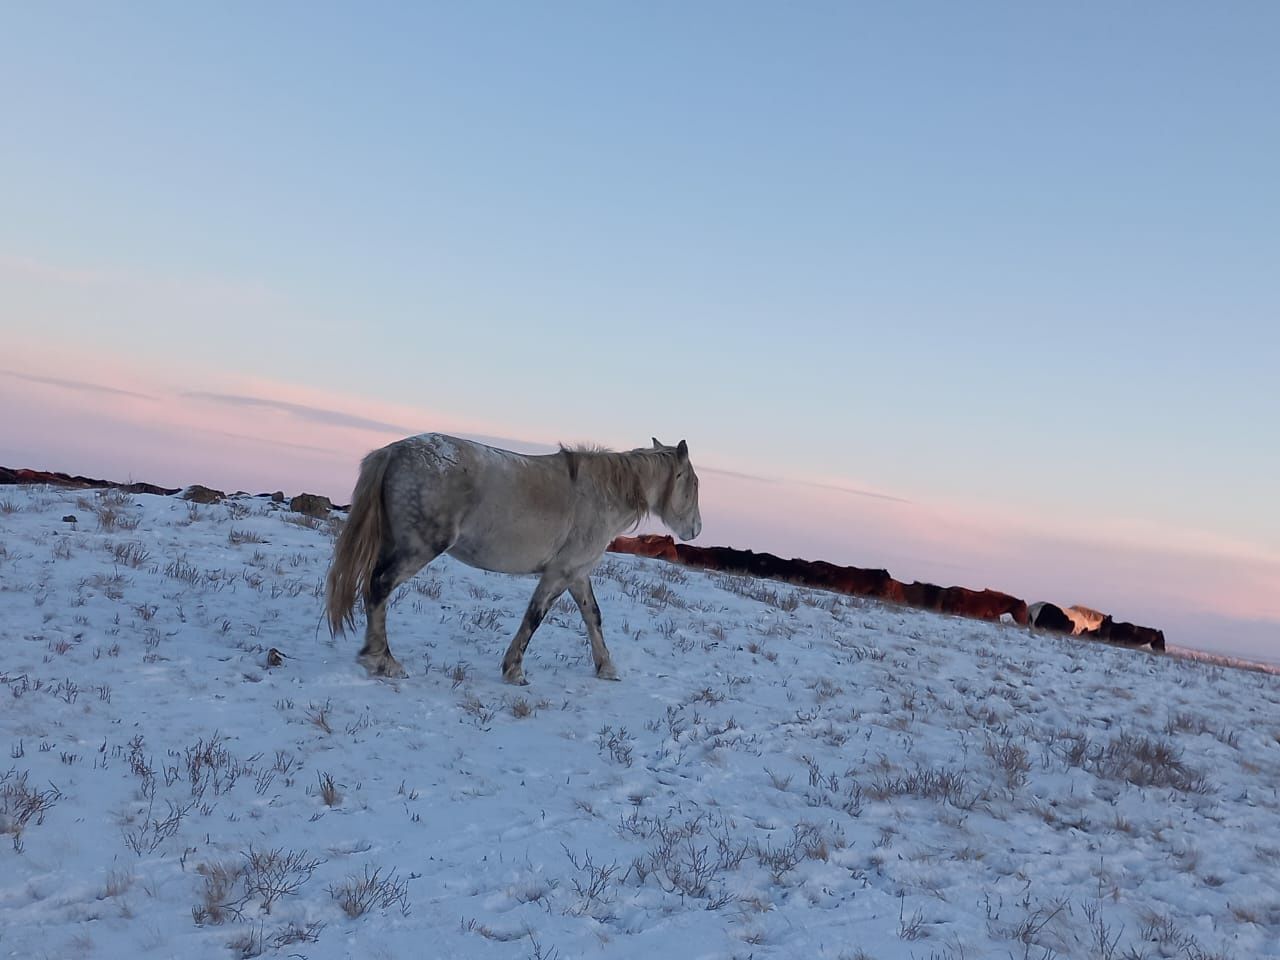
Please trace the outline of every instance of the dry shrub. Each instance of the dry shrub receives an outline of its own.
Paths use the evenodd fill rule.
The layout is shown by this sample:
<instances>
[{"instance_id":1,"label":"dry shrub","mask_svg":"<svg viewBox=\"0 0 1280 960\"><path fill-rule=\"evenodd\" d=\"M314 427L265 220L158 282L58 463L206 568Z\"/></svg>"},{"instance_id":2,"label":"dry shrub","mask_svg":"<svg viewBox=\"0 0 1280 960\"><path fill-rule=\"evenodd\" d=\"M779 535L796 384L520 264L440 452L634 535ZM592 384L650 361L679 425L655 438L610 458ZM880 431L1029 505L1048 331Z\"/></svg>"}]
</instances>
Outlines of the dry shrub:
<instances>
[{"instance_id":1,"label":"dry shrub","mask_svg":"<svg viewBox=\"0 0 1280 960\"><path fill-rule=\"evenodd\" d=\"M45 815L63 795L52 783L47 791L29 786L27 770L19 773L12 769L0 776L0 834L13 834L15 847L20 846L20 837L27 825L33 822L37 825L42 824Z\"/></svg>"},{"instance_id":2,"label":"dry shrub","mask_svg":"<svg viewBox=\"0 0 1280 960\"><path fill-rule=\"evenodd\" d=\"M948 803L960 809L970 809L983 798L981 793L972 787L969 776L965 772L941 768L931 769L920 767L911 773L894 776L884 775L876 778L865 790L866 796L882 801L895 797L909 796Z\"/></svg>"},{"instance_id":3,"label":"dry shrub","mask_svg":"<svg viewBox=\"0 0 1280 960\"><path fill-rule=\"evenodd\" d=\"M331 709L331 702L328 698L322 707L317 707L313 704L309 704L310 710L306 719L327 734L332 734L332 728L329 722L328 716Z\"/></svg>"},{"instance_id":4,"label":"dry shrub","mask_svg":"<svg viewBox=\"0 0 1280 960\"><path fill-rule=\"evenodd\" d=\"M233 894L243 874L243 867L239 864L223 861L211 861L197 866L195 871L203 877L200 903L192 908L193 918L198 926L207 923L222 924L231 916L238 914L239 907Z\"/></svg>"},{"instance_id":5,"label":"dry shrub","mask_svg":"<svg viewBox=\"0 0 1280 960\"><path fill-rule=\"evenodd\" d=\"M275 949L298 943L313 943L318 941L320 933L326 925L323 921L317 921L309 922L304 926L291 921L273 936L272 944ZM297 953L292 956L301 956Z\"/></svg>"},{"instance_id":6,"label":"dry shrub","mask_svg":"<svg viewBox=\"0 0 1280 960\"><path fill-rule=\"evenodd\" d=\"M357 918L374 908L383 909L396 906L403 915L408 915L407 881L400 879L394 869L384 876L380 867L370 872L369 865L365 865L362 876L353 875L328 890L349 918Z\"/></svg>"},{"instance_id":7,"label":"dry shrub","mask_svg":"<svg viewBox=\"0 0 1280 960\"><path fill-rule=\"evenodd\" d=\"M1120 733L1105 746L1093 752L1084 765L1100 778L1122 780L1139 787L1167 787L1186 793L1206 794L1213 791L1204 774L1184 761L1181 749L1167 740L1125 733Z\"/></svg>"},{"instance_id":8,"label":"dry shrub","mask_svg":"<svg viewBox=\"0 0 1280 960\"><path fill-rule=\"evenodd\" d=\"M269 914L274 903L284 896L296 894L299 888L309 880L317 867L323 863L323 859L309 859L306 851L291 851L280 848L264 851L256 850L251 846L243 854L243 884L244 892L240 901L241 905L256 898L260 901L264 912Z\"/></svg>"},{"instance_id":9,"label":"dry shrub","mask_svg":"<svg viewBox=\"0 0 1280 960\"><path fill-rule=\"evenodd\" d=\"M109 871L102 891L97 899L112 899L127 891L135 881L135 875L131 872L113 869Z\"/></svg>"},{"instance_id":10,"label":"dry shrub","mask_svg":"<svg viewBox=\"0 0 1280 960\"><path fill-rule=\"evenodd\" d=\"M340 804L342 798L334 779L333 775L327 772L318 773L319 792L322 800L326 806L333 807Z\"/></svg>"},{"instance_id":11,"label":"dry shrub","mask_svg":"<svg viewBox=\"0 0 1280 960\"><path fill-rule=\"evenodd\" d=\"M1007 787L1011 790L1019 788L1025 784L1031 768L1030 760L1026 749L1007 738L1002 741L991 739L985 744L985 751L1004 775Z\"/></svg>"},{"instance_id":12,"label":"dry shrub","mask_svg":"<svg viewBox=\"0 0 1280 960\"><path fill-rule=\"evenodd\" d=\"M228 946L234 956L241 960L250 960L263 954L266 949L263 924L259 923L257 927L251 925L248 929L229 940Z\"/></svg>"},{"instance_id":13,"label":"dry shrub","mask_svg":"<svg viewBox=\"0 0 1280 960\"><path fill-rule=\"evenodd\" d=\"M125 543L108 544L108 550L112 556L115 563L122 564L136 569L144 564L149 560L151 555L140 542L130 541Z\"/></svg>"}]
</instances>

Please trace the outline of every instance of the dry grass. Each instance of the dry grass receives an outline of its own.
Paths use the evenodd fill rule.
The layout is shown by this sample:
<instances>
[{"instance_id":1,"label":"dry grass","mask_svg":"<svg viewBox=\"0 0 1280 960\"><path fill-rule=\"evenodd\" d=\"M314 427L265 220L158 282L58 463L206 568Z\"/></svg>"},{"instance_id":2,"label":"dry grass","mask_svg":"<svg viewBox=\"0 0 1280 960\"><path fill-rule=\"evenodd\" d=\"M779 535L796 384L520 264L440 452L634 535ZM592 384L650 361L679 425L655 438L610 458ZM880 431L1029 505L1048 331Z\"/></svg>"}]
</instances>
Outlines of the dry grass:
<instances>
[{"instance_id":1,"label":"dry grass","mask_svg":"<svg viewBox=\"0 0 1280 960\"><path fill-rule=\"evenodd\" d=\"M281 515L281 520L286 523L312 530L318 530L321 525L321 521L316 518L300 513L288 512Z\"/></svg>"},{"instance_id":2,"label":"dry grass","mask_svg":"<svg viewBox=\"0 0 1280 960\"><path fill-rule=\"evenodd\" d=\"M113 899L128 891L137 878L132 871L113 869L108 872L103 888L97 899Z\"/></svg>"},{"instance_id":3,"label":"dry grass","mask_svg":"<svg viewBox=\"0 0 1280 960\"><path fill-rule=\"evenodd\" d=\"M773 787L778 790L785 792L789 787L793 779L793 775L789 774L785 776L782 776L765 767L765 771L768 776Z\"/></svg>"},{"instance_id":4,"label":"dry grass","mask_svg":"<svg viewBox=\"0 0 1280 960\"><path fill-rule=\"evenodd\" d=\"M611 725L604 725L597 734L597 746L602 754L607 754L616 762L629 768L634 761L633 753L635 738L624 727L620 727L615 731Z\"/></svg>"},{"instance_id":5,"label":"dry grass","mask_svg":"<svg viewBox=\"0 0 1280 960\"><path fill-rule=\"evenodd\" d=\"M474 918L463 919L462 929L469 933L473 933L493 942L505 943L519 940L526 936L526 932L516 932L509 930L502 930L496 929Z\"/></svg>"},{"instance_id":6,"label":"dry grass","mask_svg":"<svg viewBox=\"0 0 1280 960\"><path fill-rule=\"evenodd\" d=\"M1187 711L1178 711L1171 714L1166 724L1165 731L1170 736L1181 733L1194 735L1207 734L1234 749L1239 749L1239 733L1220 725L1214 725L1201 715Z\"/></svg>"},{"instance_id":7,"label":"dry grass","mask_svg":"<svg viewBox=\"0 0 1280 960\"><path fill-rule=\"evenodd\" d=\"M272 947L277 950L290 945L301 943L316 943L319 939L319 935L327 925L321 921L313 921L303 925L290 921L279 931L273 935L271 942ZM303 956L295 953L289 956Z\"/></svg>"},{"instance_id":8,"label":"dry grass","mask_svg":"<svg viewBox=\"0 0 1280 960\"><path fill-rule=\"evenodd\" d=\"M266 950L266 945L264 933L264 925L260 922L256 928L252 924L244 931L236 935L228 942L228 946L233 956L241 960L250 960L263 954Z\"/></svg>"},{"instance_id":9,"label":"dry grass","mask_svg":"<svg viewBox=\"0 0 1280 960\"><path fill-rule=\"evenodd\" d=\"M185 582L192 586L197 586L205 579L205 575L196 567L187 561L186 556L181 556L169 562L164 568L164 575Z\"/></svg>"},{"instance_id":10,"label":"dry grass","mask_svg":"<svg viewBox=\"0 0 1280 960\"><path fill-rule=\"evenodd\" d=\"M999 741L992 739L988 740L984 748L986 753L1004 775L1006 787L1013 791L1026 784L1031 767L1030 759L1025 748L1012 742L1010 738Z\"/></svg>"},{"instance_id":11,"label":"dry grass","mask_svg":"<svg viewBox=\"0 0 1280 960\"><path fill-rule=\"evenodd\" d=\"M332 734L333 730L329 720L329 716L331 709L331 701L326 699L325 703L319 707L314 704L309 704L309 712L307 716L308 722L317 727L327 734Z\"/></svg>"},{"instance_id":12,"label":"dry grass","mask_svg":"<svg viewBox=\"0 0 1280 960\"><path fill-rule=\"evenodd\" d=\"M131 495L116 489L109 489L97 493L94 497L84 496L78 498L76 502L79 508L94 515L102 532L112 532L118 529L125 530L134 530L140 525L140 519L125 513L126 509L134 505Z\"/></svg>"},{"instance_id":13,"label":"dry grass","mask_svg":"<svg viewBox=\"0 0 1280 960\"><path fill-rule=\"evenodd\" d=\"M460 661L452 666L443 667L446 676L451 682L451 688L455 689L467 680L469 673L470 665L464 661Z\"/></svg>"},{"instance_id":14,"label":"dry grass","mask_svg":"<svg viewBox=\"0 0 1280 960\"><path fill-rule=\"evenodd\" d=\"M497 714L497 710L489 707L472 692L467 691L460 704L461 709L475 721L477 725L483 728L487 728Z\"/></svg>"},{"instance_id":15,"label":"dry grass","mask_svg":"<svg viewBox=\"0 0 1280 960\"><path fill-rule=\"evenodd\" d=\"M13 768L0 775L0 834L12 834L14 850L21 850L23 832L30 825L41 825L47 813L62 796L61 791L51 783L47 790L30 786L28 771L18 772Z\"/></svg>"},{"instance_id":16,"label":"dry grass","mask_svg":"<svg viewBox=\"0 0 1280 960\"><path fill-rule=\"evenodd\" d=\"M371 872L366 864L362 875L349 877L341 883L329 888L330 895L339 905L347 916L353 919L362 916L372 909L386 909L394 906L406 917L409 913L409 903L407 893L407 881L400 879L394 869L384 876L380 867Z\"/></svg>"},{"instance_id":17,"label":"dry grass","mask_svg":"<svg viewBox=\"0 0 1280 960\"><path fill-rule=\"evenodd\" d=\"M1212 792L1212 788L1204 774L1184 761L1181 749L1168 741L1152 737L1122 733L1114 738L1105 746L1095 751L1084 766L1100 778L1122 780L1139 787L1168 787L1185 793L1206 794Z\"/></svg>"},{"instance_id":18,"label":"dry grass","mask_svg":"<svg viewBox=\"0 0 1280 960\"><path fill-rule=\"evenodd\" d=\"M1151 909L1141 911L1142 921L1138 934L1142 942L1156 945L1156 956L1184 958L1188 960L1224 960L1226 955L1208 952L1204 949L1195 936L1182 929L1171 914L1167 914ZM1128 958L1128 954L1120 956Z\"/></svg>"},{"instance_id":19,"label":"dry grass","mask_svg":"<svg viewBox=\"0 0 1280 960\"><path fill-rule=\"evenodd\" d=\"M192 909L193 918L197 925L203 925L207 923L220 924L239 913L234 894L243 874L243 865L227 861L211 861L197 865L196 871L203 879L199 902Z\"/></svg>"},{"instance_id":20,"label":"dry grass","mask_svg":"<svg viewBox=\"0 0 1280 960\"><path fill-rule=\"evenodd\" d=\"M309 858L306 851L292 851L279 848L262 851L251 847L242 854L244 860L242 876L243 893L240 902L242 906L252 900L257 899L265 913L270 914L273 905L283 897L297 894L298 890L310 879L323 860Z\"/></svg>"},{"instance_id":21,"label":"dry grass","mask_svg":"<svg viewBox=\"0 0 1280 960\"><path fill-rule=\"evenodd\" d=\"M917 909L908 917L905 912L905 897L900 897L899 923L898 934L901 939L911 941L926 938L930 935L930 931L922 913Z\"/></svg>"},{"instance_id":22,"label":"dry grass","mask_svg":"<svg viewBox=\"0 0 1280 960\"><path fill-rule=\"evenodd\" d=\"M801 600L796 590L785 586L779 588L774 586L768 581L737 575L722 574L713 578L716 585L730 593L753 600L785 612L795 611L800 606Z\"/></svg>"},{"instance_id":23,"label":"dry grass","mask_svg":"<svg viewBox=\"0 0 1280 960\"><path fill-rule=\"evenodd\" d=\"M151 557L151 553L139 542L129 541L121 543L108 544L107 548L115 563L136 569L147 563Z\"/></svg>"},{"instance_id":24,"label":"dry grass","mask_svg":"<svg viewBox=\"0 0 1280 960\"><path fill-rule=\"evenodd\" d=\"M865 795L874 800L884 801L897 797L913 797L944 802L963 810L972 809L983 797L983 793L973 787L969 775L962 770L919 767L911 773L877 776L864 790Z\"/></svg>"},{"instance_id":25,"label":"dry grass","mask_svg":"<svg viewBox=\"0 0 1280 960\"><path fill-rule=\"evenodd\" d=\"M319 794L324 804L329 807L334 807L340 805L342 796L332 774L324 771L317 774Z\"/></svg>"},{"instance_id":26,"label":"dry grass","mask_svg":"<svg viewBox=\"0 0 1280 960\"><path fill-rule=\"evenodd\" d=\"M1111 824L1113 830L1130 835L1136 835L1136 830L1134 823L1130 820L1126 818L1120 813L1116 812Z\"/></svg>"}]
</instances>

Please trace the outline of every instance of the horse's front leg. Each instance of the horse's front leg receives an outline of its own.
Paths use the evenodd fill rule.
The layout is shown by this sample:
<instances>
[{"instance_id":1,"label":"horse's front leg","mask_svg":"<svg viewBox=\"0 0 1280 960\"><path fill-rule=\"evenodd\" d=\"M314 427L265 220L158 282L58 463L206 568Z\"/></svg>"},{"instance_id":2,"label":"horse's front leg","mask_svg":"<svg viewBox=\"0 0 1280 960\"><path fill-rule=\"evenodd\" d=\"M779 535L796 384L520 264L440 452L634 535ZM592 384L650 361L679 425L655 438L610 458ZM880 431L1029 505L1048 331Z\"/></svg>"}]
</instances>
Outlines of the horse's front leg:
<instances>
[{"instance_id":1,"label":"horse's front leg","mask_svg":"<svg viewBox=\"0 0 1280 960\"><path fill-rule=\"evenodd\" d=\"M618 675L603 637L601 612L593 591L589 575L585 574L570 582L568 588L579 608L586 626L597 676L601 679L618 680Z\"/></svg>"},{"instance_id":2,"label":"horse's front leg","mask_svg":"<svg viewBox=\"0 0 1280 960\"><path fill-rule=\"evenodd\" d=\"M543 575L534 592L522 621L504 657L502 665L503 678L506 682L519 685L527 684L522 668L523 656L531 638L552 605L569 584L565 575L548 573Z\"/></svg>"}]
</instances>

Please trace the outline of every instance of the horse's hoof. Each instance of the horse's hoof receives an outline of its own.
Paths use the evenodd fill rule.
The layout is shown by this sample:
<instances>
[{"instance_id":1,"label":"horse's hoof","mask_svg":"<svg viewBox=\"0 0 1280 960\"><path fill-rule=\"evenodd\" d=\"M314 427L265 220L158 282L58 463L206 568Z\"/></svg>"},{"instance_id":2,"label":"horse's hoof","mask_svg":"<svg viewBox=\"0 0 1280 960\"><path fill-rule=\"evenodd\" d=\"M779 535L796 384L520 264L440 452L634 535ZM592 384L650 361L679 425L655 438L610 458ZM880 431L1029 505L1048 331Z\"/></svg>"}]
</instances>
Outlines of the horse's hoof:
<instances>
[{"instance_id":1,"label":"horse's hoof","mask_svg":"<svg viewBox=\"0 0 1280 960\"><path fill-rule=\"evenodd\" d=\"M408 677L408 673L389 652L380 656L364 656L360 659L371 677L384 677L390 679L403 679Z\"/></svg>"},{"instance_id":2,"label":"horse's hoof","mask_svg":"<svg viewBox=\"0 0 1280 960\"><path fill-rule=\"evenodd\" d=\"M530 683L525 677L521 667L508 668L503 673L503 679L506 683L519 686L526 686Z\"/></svg>"},{"instance_id":3,"label":"horse's hoof","mask_svg":"<svg viewBox=\"0 0 1280 960\"><path fill-rule=\"evenodd\" d=\"M610 661L597 668L596 675L598 679L614 681L619 681L620 678L614 665Z\"/></svg>"}]
</instances>

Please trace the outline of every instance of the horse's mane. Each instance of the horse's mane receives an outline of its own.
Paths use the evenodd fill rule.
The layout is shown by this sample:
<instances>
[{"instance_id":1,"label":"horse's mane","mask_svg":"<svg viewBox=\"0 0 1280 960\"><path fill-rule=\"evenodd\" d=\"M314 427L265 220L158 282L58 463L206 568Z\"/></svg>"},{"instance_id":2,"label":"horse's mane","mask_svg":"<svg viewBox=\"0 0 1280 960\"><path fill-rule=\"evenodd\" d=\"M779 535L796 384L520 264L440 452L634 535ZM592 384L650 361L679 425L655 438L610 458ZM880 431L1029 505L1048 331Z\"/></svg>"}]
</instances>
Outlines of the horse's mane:
<instances>
[{"instance_id":1,"label":"horse's mane","mask_svg":"<svg viewBox=\"0 0 1280 960\"><path fill-rule=\"evenodd\" d=\"M565 460L571 481L576 485L584 481L591 484L610 501L617 503L634 514L636 525L652 509L659 506L648 502L646 491L659 466L670 460L670 450L642 449L619 453L598 445L580 445L572 447L560 445L560 454Z\"/></svg>"}]
</instances>

